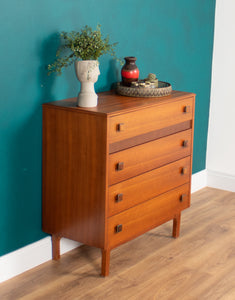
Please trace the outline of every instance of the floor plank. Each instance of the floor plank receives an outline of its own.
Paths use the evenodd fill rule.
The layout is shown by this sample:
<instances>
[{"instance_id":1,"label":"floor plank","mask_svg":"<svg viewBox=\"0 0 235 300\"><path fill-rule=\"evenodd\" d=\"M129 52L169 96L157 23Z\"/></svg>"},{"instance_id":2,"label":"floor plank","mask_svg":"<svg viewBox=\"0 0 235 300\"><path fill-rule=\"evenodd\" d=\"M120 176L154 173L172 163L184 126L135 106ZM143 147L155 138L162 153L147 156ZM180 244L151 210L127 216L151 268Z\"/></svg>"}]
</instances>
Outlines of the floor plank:
<instances>
[{"instance_id":1,"label":"floor plank","mask_svg":"<svg viewBox=\"0 0 235 300\"><path fill-rule=\"evenodd\" d=\"M106 278L100 277L101 253L99 249L89 247L84 245L62 256L58 262L50 261L5 282L0 285L0 300L7 300L30 299L37 300L48 299L85 300L89 299L134 300L142 299L147 300L159 299L164 300L172 299L189 300L231 300L235 300L235 193L210 188L206 188L193 194L191 207L182 213L181 233L179 238L174 240L171 236L172 228L172 221L165 224L116 249L111 252L110 275Z\"/></svg>"}]
</instances>

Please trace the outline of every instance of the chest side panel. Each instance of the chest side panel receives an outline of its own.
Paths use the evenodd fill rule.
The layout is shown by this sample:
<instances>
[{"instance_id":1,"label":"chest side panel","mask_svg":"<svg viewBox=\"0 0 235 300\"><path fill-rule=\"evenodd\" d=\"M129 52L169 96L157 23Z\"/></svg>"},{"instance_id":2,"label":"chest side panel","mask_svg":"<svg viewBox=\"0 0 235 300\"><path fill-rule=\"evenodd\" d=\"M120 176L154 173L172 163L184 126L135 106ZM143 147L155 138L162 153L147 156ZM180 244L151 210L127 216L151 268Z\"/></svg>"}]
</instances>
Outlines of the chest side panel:
<instances>
[{"instance_id":1,"label":"chest side panel","mask_svg":"<svg viewBox=\"0 0 235 300\"><path fill-rule=\"evenodd\" d=\"M95 115L76 112L50 107L45 107L43 113L43 230L48 233L53 234L57 234L92 246L103 247L104 243L105 219L105 198L106 176L106 140L107 122L105 117Z\"/></svg>"}]
</instances>

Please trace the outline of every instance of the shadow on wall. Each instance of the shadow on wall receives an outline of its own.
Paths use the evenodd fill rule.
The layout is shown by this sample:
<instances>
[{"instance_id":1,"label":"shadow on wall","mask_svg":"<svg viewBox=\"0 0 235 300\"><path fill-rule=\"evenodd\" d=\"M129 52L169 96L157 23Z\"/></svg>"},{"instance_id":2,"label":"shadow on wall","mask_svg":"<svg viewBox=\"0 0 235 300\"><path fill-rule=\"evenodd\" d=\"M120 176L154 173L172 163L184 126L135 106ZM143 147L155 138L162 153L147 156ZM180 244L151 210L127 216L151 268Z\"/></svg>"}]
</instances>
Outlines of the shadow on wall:
<instances>
[{"instance_id":1,"label":"shadow on wall","mask_svg":"<svg viewBox=\"0 0 235 300\"><path fill-rule=\"evenodd\" d=\"M41 63L41 65L38 72L38 81L41 92L39 99L39 101L42 105L42 103L56 100L53 95L52 93L52 89L55 82L56 76L56 74L52 74L49 76L46 74L48 73L47 66L55 60L56 52L60 44L60 38L59 33L53 33L46 39L42 42L40 42L39 51L39 56Z\"/></svg>"},{"instance_id":2,"label":"shadow on wall","mask_svg":"<svg viewBox=\"0 0 235 300\"><path fill-rule=\"evenodd\" d=\"M41 92L39 101L42 103L56 100L52 92L52 88L55 83L57 76L54 72L49 77L47 74L47 65L55 61L56 56L56 52L61 42L59 33L54 33L47 38L47 39L40 43L40 51L39 53L41 64L38 75L38 81L41 88ZM113 88L113 84L120 81L120 68L117 61L113 59L105 60L107 59L100 59L100 69L101 73L95 86L96 93L97 92L107 91ZM78 93L80 90L80 83L77 79L75 73L74 66L73 64L62 71L64 76L67 93L67 97L77 97Z\"/></svg>"},{"instance_id":3,"label":"shadow on wall","mask_svg":"<svg viewBox=\"0 0 235 300\"><path fill-rule=\"evenodd\" d=\"M97 92L104 91L108 91L114 88L116 83L121 80L120 79L119 77L120 77L119 73L120 73L118 66L118 64L114 59L110 59L109 62L107 71L106 80L105 79L106 84L101 88L98 90L97 91Z\"/></svg>"},{"instance_id":4,"label":"shadow on wall","mask_svg":"<svg viewBox=\"0 0 235 300\"><path fill-rule=\"evenodd\" d=\"M9 143L8 157L5 158L9 163L7 174L9 184L6 188L7 194L5 203L4 228L1 239L0 256L34 242L46 236L41 229L41 195L42 183L41 179L42 175L42 104L46 102L57 100L53 94L53 89L57 77L55 74L47 75L47 65L54 61L56 51L60 43L60 38L58 34L54 33L43 41L39 41L38 52L41 64L36 75L38 84L38 97L35 110L31 112L31 107L24 106L24 117L12 133ZM96 92L110 90L112 83L117 83L119 72L116 60L102 60L101 65L102 72L98 82ZM79 84L76 78L73 65L65 73L66 87L71 96L76 97L79 90Z\"/></svg>"},{"instance_id":5,"label":"shadow on wall","mask_svg":"<svg viewBox=\"0 0 235 300\"><path fill-rule=\"evenodd\" d=\"M2 233L2 241L0 249L0 256L36 241L45 236L41 229L41 176L42 154L42 103L55 100L52 91L56 75L47 76L47 65L53 61L60 41L58 34L53 34L44 41L40 41L38 49L39 49L38 56L39 55L41 64L37 74L38 78L38 97L35 110L31 112L31 107L24 106L24 119L17 125L9 138L8 157L4 158L9 161L8 165L7 174L9 185L6 189L7 193L5 204L5 214L4 229Z\"/></svg>"},{"instance_id":6,"label":"shadow on wall","mask_svg":"<svg viewBox=\"0 0 235 300\"><path fill-rule=\"evenodd\" d=\"M9 165L8 172L8 179L9 185L7 189L6 213L5 228L2 233L3 237L3 245L1 245L1 251L0 255L13 251L19 248L42 238L46 235L41 230L41 112L38 108L30 117L23 122L20 127L17 127L10 140L8 156Z\"/></svg>"},{"instance_id":7,"label":"shadow on wall","mask_svg":"<svg viewBox=\"0 0 235 300\"><path fill-rule=\"evenodd\" d=\"M109 59L108 63L108 67L106 73L105 72L105 68L102 66L106 63L101 60L100 65L100 70L101 74L100 74L97 82L95 85L95 89L96 93L102 92L104 91L108 91L115 88L116 83L119 81L120 81L120 71L118 67L118 63L113 59Z\"/></svg>"}]
</instances>

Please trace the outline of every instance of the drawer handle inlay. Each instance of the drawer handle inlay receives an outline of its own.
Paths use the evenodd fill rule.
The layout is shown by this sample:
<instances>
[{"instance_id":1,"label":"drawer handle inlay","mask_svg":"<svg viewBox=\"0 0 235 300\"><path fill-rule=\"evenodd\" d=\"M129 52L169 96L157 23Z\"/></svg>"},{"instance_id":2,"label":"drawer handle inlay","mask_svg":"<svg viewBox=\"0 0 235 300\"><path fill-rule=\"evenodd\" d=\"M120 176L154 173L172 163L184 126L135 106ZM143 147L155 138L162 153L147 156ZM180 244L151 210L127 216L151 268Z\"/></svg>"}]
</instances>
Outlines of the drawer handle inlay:
<instances>
[{"instance_id":1,"label":"drawer handle inlay","mask_svg":"<svg viewBox=\"0 0 235 300\"><path fill-rule=\"evenodd\" d=\"M182 202L186 200L187 195L186 194L182 194L180 197L180 202Z\"/></svg>"},{"instance_id":2,"label":"drawer handle inlay","mask_svg":"<svg viewBox=\"0 0 235 300\"><path fill-rule=\"evenodd\" d=\"M115 228L115 232L118 233L122 231L122 224L118 224Z\"/></svg>"},{"instance_id":3,"label":"drawer handle inlay","mask_svg":"<svg viewBox=\"0 0 235 300\"><path fill-rule=\"evenodd\" d=\"M185 175L186 173L187 175L188 171L186 167L183 167L181 170L181 174Z\"/></svg>"},{"instance_id":4,"label":"drawer handle inlay","mask_svg":"<svg viewBox=\"0 0 235 300\"><path fill-rule=\"evenodd\" d=\"M123 199L123 195L124 194L120 193L115 196L115 200L117 203L122 201Z\"/></svg>"},{"instance_id":5,"label":"drawer handle inlay","mask_svg":"<svg viewBox=\"0 0 235 300\"><path fill-rule=\"evenodd\" d=\"M185 113L189 113L190 111L190 106L184 106L183 111Z\"/></svg>"},{"instance_id":6,"label":"drawer handle inlay","mask_svg":"<svg viewBox=\"0 0 235 300\"><path fill-rule=\"evenodd\" d=\"M123 162L119 162L118 164L117 162L116 169L118 171L120 171L124 169L124 163Z\"/></svg>"},{"instance_id":7,"label":"drawer handle inlay","mask_svg":"<svg viewBox=\"0 0 235 300\"><path fill-rule=\"evenodd\" d=\"M184 140L182 146L184 147L188 147L189 142L187 141L189 140Z\"/></svg>"},{"instance_id":8,"label":"drawer handle inlay","mask_svg":"<svg viewBox=\"0 0 235 300\"><path fill-rule=\"evenodd\" d=\"M117 131L119 132L124 131L124 123L121 123L117 124Z\"/></svg>"}]
</instances>

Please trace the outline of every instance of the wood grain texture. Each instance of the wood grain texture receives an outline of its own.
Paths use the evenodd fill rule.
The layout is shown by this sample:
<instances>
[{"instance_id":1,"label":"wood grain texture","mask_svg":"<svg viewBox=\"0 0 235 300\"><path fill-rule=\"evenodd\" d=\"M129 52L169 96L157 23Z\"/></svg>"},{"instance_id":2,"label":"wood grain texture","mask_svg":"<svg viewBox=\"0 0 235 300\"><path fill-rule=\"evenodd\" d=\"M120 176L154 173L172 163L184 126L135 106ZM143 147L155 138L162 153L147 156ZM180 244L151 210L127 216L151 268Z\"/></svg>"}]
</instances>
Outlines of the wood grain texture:
<instances>
[{"instance_id":1,"label":"wood grain texture","mask_svg":"<svg viewBox=\"0 0 235 300\"><path fill-rule=\"evenodd\" d=\"M193 96L185 99L176 101L175 102L165 103L162 105L154 106L131 112L131 113L122 114L114 117L110 117L109 122L109 142L112 143L130 138L131 137L146 133L166 127L181 123L192 119L193 107ZM119 124L123 124L124 130L120 131L118 130ZM184 109L186 106L190 107L189 111L185 113Z\"/></svg>"},{"instance_id":2,"label":"wood grain texture","mask_svg":"<svg viewBox=\"0 0 235 300\"><path fill-rule=\"evenodd\" d=\"M192 120L188 121L184 122L163 128L143 134L127 139L113 143L112 142L109 146L109 153L113 153L119 151L138 145L151 141L182 131L192 128Z\"/></svg>"},{"instance_id":3,"label":"wood grain texture","mask_svg":"<svg viewBox=\"0 0 235 300\"><path fill-rule=\"evenodd\" d=\"M191 130L187 130L169 136L146 143L121 151L114 153L109 155L109 184L111 185L135 176L163 165L177 160L187 156L191 154ZM117 165L119 162L123 162L123 169L119 171L117 169ZM184 141L188 141L188 145L184 148L183 144Z\"/></svg>"},{"instance_id":4,"label":"wood grain texture","mask_svg":"<svg viewBox=\"0 0 235 300\"><path fill-rule=\"evenodd\" d=\"M195 116L195 97L193 97L192 102L192 114L193 116L192 121L191 140L191 150L192 148L191 157L191 165L189 171L190 174L192 174L193 170L193 150L194 146L193 148L194 142L194 132ZM191 189L192 181L190 180L189 186L190 184L190 191ZM189 199L189 205L191 201L191 193Z\"/></svg>"},{"instance_id":5,"label":"wood grain texture","mask_svg":"<svg viewBox=\"0 0 235 300\"><path fill-rule=\"evenodd\" d=\"M43 142L43 230L48 233L63 236L90 245L100 247L104 247L105 229L105 209L106 163L106 119L102 117L93 117L95 116L76 112L71 112L44 107Z\"/></svg>"},{"instance_id":6,"label":"wood grain texture","mask_svg":"<svg viewBox=\"0 0 235 300\"><path fill-rule=\"evenodd\" d=\"M111 216L145 201L155 197L167 191L189 182L191 177L189 173L187 174L182 174L182 168L190 168L191 161L190 156L172 163L145 173L130 179L111 186L109 189L108 204L109 202L109 216ZM122 200L118 202L116 198L118 194L122 194Z\"/></svg>"},{"instance_id":7,"label":"wood grain texture","mask_svg":"<svg viewBox=\"0 0 235 300\"><path fill-rule=\"evenodd\" d=\"M186 184L181 186L163 194L157 197L135 206L109 218L108 223L108 233L109 247L113 248L155 227L160 225L165 222L173 218L180 213L180 211L188 207L189 205L189 186L190 185ZM116 226L120 224L122 225L122 231L117 233L116 230ZM182 194L186 195L185 199L181 203L180 199Z\"/></svg>"},{"instance_id":8,"label":"wood grain texture","mask_svg":"<svg viewBox=\"0 0 235 300\"><path fill-rule=\"evenodd\" d=\"M175 215L173 219L173 229L172 236L175 238L179 237L180 231L181 214L181 213L179 213Z\"/></svg>"},{"instance_id":9,"label":"wood grain texture","mask_svg":"<svg viewBox=\"0 0 235 300\"><path fill-rule=\"evenodd\" d=\"M102 249L102 254L101 271L101 275L104 276L104 277L109 275L110 258L110 250Z\"/></svg>"},{"instance_id":10,"label":"wood grain texture","mask_svg":"<svg viewBox=\"0 0 235 300\"><path fill-rule=\"evenodd\" d=\"M171 222L166 223L139 237L113 250L111 254L111 271L109 277L105 278L100 277L100 249L89 247L84 245L62 256L60 261L49 261L12 279L0 284L0 299L9 300L15 299L30 300L58 299L69 300L105 299L110 300L120 299L127 300L157 299L166 300L172 299L189 300L231 300L235 299L235 290L234 286L235 278L235 193L218 190L210 188L206 188L192 195L191 208L182 212L181 237L175 240L171 236Z\"/></svg>"},{"instance_id":11,"label":"wood grain texture","mask_svg":"<svg viewBox=\"0 0 235 300\"><path fill-rule=\"evenodd\" d=\"M59 238L64 237L92 246L100 248L102 252L102 262L101 275L106 276L109 272L110 249L141 234L146 231L171 219L176 219L181 210L189 206L190 197L189 193L191 168L192 136L195 94L174 91L171 96L151 99L125 97L109 92L99 94L99 105L94 108L82 108L76 107L75 99L62 100L43 105L43 230L52 235L53 257L56 261L60 257ZM111 231L122 232L122 224L112 224L122 213L125 224L125 237L120 240L110 234ZM112 206L111 200L117 197L116 192L119 194L117 202L123 202L118 206ZM179 226L175 220L173 228L176 237L179 232ZM179 190L187 196L183 201L179 202Z\"/></svg>"},{"instance_id":12,"label":"wood grain texture","mask_svg":"<svg viewBox=\"0 0 235 300\"><path fill-rule=\"evenodd\" d=\"M59 260L60 258L60 241L61 237L55 234L52 234L51 238L52 242L52 259L55 260Z\"/></svg>"},{"instance_id":13,"label":"wood grain texture","mask_svg":"<svg viewBox=\"0 0 235 300\"><path fill-rule=\"evenodd\" d=\"M186 92L176 91L172 91L171 95L165 97L147 98L137 98L117 95L114 91L103 92L98 94L98 106L91 108L85 108L77 107L77 98L72 98L56 101L51 102L43 105L55 106L64 109L74 111L74 110L84 112L82 113L97 114L103 114L107 115L112 116L128 112L131 112L136 110L140 110L144 108L175 102L182 99L191 97L195 97L195 94Z\"/></svg>"}]
</instances>

